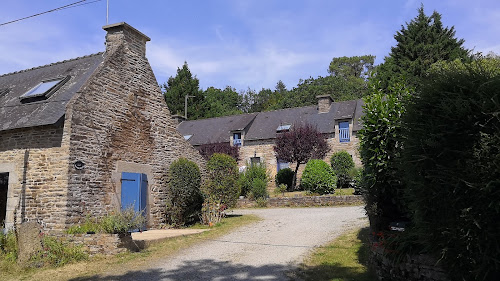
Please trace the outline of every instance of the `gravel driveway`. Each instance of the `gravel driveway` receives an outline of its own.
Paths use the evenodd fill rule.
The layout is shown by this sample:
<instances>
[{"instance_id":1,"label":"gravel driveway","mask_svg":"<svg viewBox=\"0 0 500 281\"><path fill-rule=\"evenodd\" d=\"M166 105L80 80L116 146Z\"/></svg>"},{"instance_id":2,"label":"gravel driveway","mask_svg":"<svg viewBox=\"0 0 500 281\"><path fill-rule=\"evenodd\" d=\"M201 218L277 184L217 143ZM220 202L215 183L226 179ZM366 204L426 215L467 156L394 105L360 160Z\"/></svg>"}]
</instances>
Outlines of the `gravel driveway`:
<instances>
[{"instance_id":1,"label":"gravel driveway","mask_svg":"<svg viewBox=\"0 0 500 281\"><path fill-rule=\"evenodd\" d=\"M356 207L300 208L272 209L250 209L234 210L231 214L254 214L264 219L256 224L240 228L229 234L222 237L188 249L169 259L157 264L152 265L150 269L138 272L132 272L119 276L116 280L225 280L289 280L287 273L295 268L311 250L332 240L347 230L367 224L364 208L356 205ZM105 280L114 280L112 276Z\"/></svg>"}]
</instances>

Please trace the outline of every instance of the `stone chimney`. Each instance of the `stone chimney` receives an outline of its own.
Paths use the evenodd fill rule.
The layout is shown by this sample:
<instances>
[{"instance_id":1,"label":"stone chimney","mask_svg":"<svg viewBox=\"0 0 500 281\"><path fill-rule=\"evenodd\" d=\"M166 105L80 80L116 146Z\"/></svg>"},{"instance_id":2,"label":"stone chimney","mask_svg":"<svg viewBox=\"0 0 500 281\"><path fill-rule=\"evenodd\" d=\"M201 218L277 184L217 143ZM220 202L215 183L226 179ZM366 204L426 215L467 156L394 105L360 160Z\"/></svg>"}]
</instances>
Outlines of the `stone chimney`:
<instances>
[{"instance_id":1,"label":"stone chimney","mask_svg":"<svg viewBox=\"0 0 500 281\"><path fill-rule=\"evenodd\" d=\"M318 113L325 113L329 112L331 104L332 104L333 100L331 96L329 95L318 95L316 97L318 101Z\"/></svg>"},{"instance_id":2,"label":"stone chimney","mask_svg":"<svg viewBox=\"0 0 500 281\"><path fill-rule=\"evenodd\" d=\"M180 115L171 115L171 118L176 121L176 125L180 124L181 122L186 121L186 118L184 116Z\"/></svg>"},{"instance_id":3,"label":"stone chimney","mask_svg":"<svg viewBox=\"0 0 500 281\"><path fill-rule=\"evenodd\" d=\"M104 26L103 29L107 31L106 40L106 53L112 53L110 52L122 44L126 44L129 50L133 52L142 56L145 56L146 48L146 42L150 41L150 38L128 24L124 22L113 24Z\"/></svg>"}]
</instances>

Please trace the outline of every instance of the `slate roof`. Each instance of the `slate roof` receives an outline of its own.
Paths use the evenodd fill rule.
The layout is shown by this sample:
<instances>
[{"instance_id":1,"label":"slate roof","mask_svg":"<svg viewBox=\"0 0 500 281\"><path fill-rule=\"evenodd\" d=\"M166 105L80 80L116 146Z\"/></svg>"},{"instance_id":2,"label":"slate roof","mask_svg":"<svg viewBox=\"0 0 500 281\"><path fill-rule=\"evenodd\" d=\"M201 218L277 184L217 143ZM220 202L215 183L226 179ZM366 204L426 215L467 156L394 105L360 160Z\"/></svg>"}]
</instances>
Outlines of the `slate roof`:
<instances>
[{"instance_id":1,"label":"slate roof","mask_svg":"<svg viewBox=\"0 0 500 281\"><path fill-rule=\"evenodd\" d=\"M246 130L245 140L257 140L272 139L276 137L276 131L279 126L286 125L296 125L311 124L324 134L335 133L335 120L350 119L354 118L354 123L353 130L358 131L361 127L359 120L362 113L362 100L350 100L352 101L333 102L328 113L318 113L317 106L310 106L255 113L189 121L185 121L179 124L178 131L184 135L193 135L188 141L194 145L223 142L228 142L231 131L240 130Z\"/></svg>"},{"instance_id":2,"label":"slate roof","mask_svg":"<svg viewBox=\"0 0 500 281\"><path fill-rule=\"evenodd\" d=\"M66 106L69 101L80 89L103 60L103 52L91 55L77 58L12 73L0 75L0 131L37 126L48 125L54 124L64 116L66 110ZM44 80L67 76L71 77L66 83L49 97L45 100L36 101L24 103L18 98Z\"/></svg>"},{"instance_id":3,"label":"slate roof","mask_svg":"<svg viewBox=\"0 0 500 281\"><path fill-rule=\"evenodd\" d=\"M245 130L252 122L257 114L256 112L251 114L245 114L222 117L181 122L177 128L179 132L185 136L188 135L193 135L189 140L189 142L194 145L199 145L209 143L229 142L230 131L238 131Z\"/></svg>"}]
</instances>

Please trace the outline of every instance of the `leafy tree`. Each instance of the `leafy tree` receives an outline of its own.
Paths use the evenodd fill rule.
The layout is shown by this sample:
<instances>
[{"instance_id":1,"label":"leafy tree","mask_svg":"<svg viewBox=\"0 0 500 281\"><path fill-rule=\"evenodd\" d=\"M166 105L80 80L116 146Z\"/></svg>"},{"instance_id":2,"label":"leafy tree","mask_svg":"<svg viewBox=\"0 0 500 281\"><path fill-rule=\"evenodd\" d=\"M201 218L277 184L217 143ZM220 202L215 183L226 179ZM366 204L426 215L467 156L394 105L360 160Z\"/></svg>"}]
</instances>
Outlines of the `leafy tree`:
<instances>
[{"instance_id":1,"label":"leafy tree","mask_svg":"<svg viewBox=\"0 0 500 281\"><path fill-rule=\"evenodd\" d=\"M274 150L276 154L277 158L289 162L295 162L296 166L292 186L295 187L296 183L296 176L300 165L306 163L311 159L322 159L330 149L324 137L316 128L309 124L301 125L295 124L290 131L285 132L278 134L275 140Z\"/></svg>"},{"instance_id":2,"label":"leafy tree","mask_svg":"<svg viewBox=\"0 0 500 281\"><path fill-rule=\"evenodd\" d=\"M203 200L200 189L201 180L201 176L199 168L195 163L184 158L180 158L172 163L169 168L169 182L166 191L167 199L166 208L167 222L177 227L182 226L197 219L201 210Z\"/></svg>"},{"instance_id":3,"label":"leafy tree","mask_svg":"<svg viewBox=\"0 0 500 281\"><path fill-rule=\"evenodd\" d=\"M204 97L204 100L202 104L203 111L203 115L198 116L201 118L208 118L224 116L233 115L243 113L240 109L242 101L242 97L238 94L234 88L228 86L223 90L212 87L207 88L203 93Z\"/></svg>"},{"instance_id":4,"label":"leafy tree","mask_svg":"<svg viewBox=\"0 0 500 281\"><path fill-rule=\"evenodd\" d=\"M283 100L287 97L288 91L285 84L281 80L277 82L274 92L273 90L262 88L257 94L255 91L248 89L244 95L245 103L244 107L246 108L245 112L259 112L273 110L282 108Z\"/></svg>"},{"instance_id":5,"label":"leafy tree","mask_svg":"<svg viewBox=\"0 0 500 281\"><path fill-rule=\"evenodd\" d=\"M197 119L201 116L203 116L203 110L202 106L203 102L203 96L199 88L199 80L191 74L187 63L186 61L182 67L177 69L177 75L168 79L167 83L162 86L164 93L165 100L172 114L184 115L185 107L185 95L194 96L194 98L188 98L188 117L191 121Z\"/></svg>"},{"instance_id":6,"label":"leafy tree","mask_svg":"<svg viewBox=\"0 0 500 281\"><path fill-rule=\"evenodd\" d=\"M372 72L375 56L371 55L363 55L365 56L341 57L334 57L331 62L329 66L328 72L333 76L342 77L346 79L351 78L358 78L365 79L369 78L371 70Z\"/></svg>"},{"instance_id":7,"label":"leafy tree","mask_svg":"<svg viewBox=\"0 0 500 281\"><path fill-rule=\"evenodd\" d=\"M201 155L207 160L215 153L219 153L226 154L232 157L237 161L239 160L239 147L237 146L231 146L229 142L224 142L226 143L221 143L205 144L201 145L199 149Z\"/></svg>"},{"instance_id":8,"label":"leafy tree","mask_svg":"<svg viewBox=\"0 0 500 281\"><path fill-rule=\"evenodd\" d=\"M266 167L263 163L259 164L249 165L247 162L247 168L242 174L241 172L238 181L240 187L242 196L247 196L249 192L251 193L253 189L253 183L255 179L259 179L263 181L267 184L269 178Z\"/></svg>"},{"instance_id":9,"label":"leafy tree","mask_svg":"<svg viewBox=\"0 0 500 281\"><path fill-rule=\"evenodd\" d=\"M419 78L423 77L432 64L441 60L450 60L459 59L468 60L470 51L463 47L464 40L455 38L455 31L453 25L451 28L443 27L441 20L441 14L435 11L428 17L424 12L423 4L418 10L418 15L398 31L394 37L397 41L397 45L391 48L391 53L385 58L385 62L377 67L377 80L381 81L381 87L385 88L389 86L389 81L394 78L405 77L411 85L416 85Z\"/></svg>"}]
</instances>

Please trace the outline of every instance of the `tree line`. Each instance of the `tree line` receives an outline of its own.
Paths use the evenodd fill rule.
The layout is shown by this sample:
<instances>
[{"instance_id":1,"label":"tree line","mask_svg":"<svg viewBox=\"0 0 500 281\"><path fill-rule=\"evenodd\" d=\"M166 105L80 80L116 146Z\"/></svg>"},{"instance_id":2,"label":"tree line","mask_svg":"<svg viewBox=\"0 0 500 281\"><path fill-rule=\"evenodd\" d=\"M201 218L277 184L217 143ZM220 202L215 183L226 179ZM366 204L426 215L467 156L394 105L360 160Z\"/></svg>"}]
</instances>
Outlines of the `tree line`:
<instances>
[{"instance_id":1,"label":"tree line","mask_svg":"<svg viewBox=\"0 0 500 281\"><path fill-rule=\"evenodd\" d=\"M176 76L169 78L167 82L162 85L165 100L172 114L184 115L186 95L190 96L187 103L188 120L192 120L232 115L312 105L317 103L315 96L329 94L336 101L357 99L365 96L368 88L368 78L373 70L375 57L371 55L344 57L333 58L328 69L328 75L322 76L316 78L310 77L304 80L300 79L298 85L289 90L281 80L277 82L274 89L264 88L258 91L251 89L239 91L229 85L223 89L212 87L202 90L199 86L199 79L192 74L186 61L182 67L178 68Z\"/></svg>"}]
</instances>

